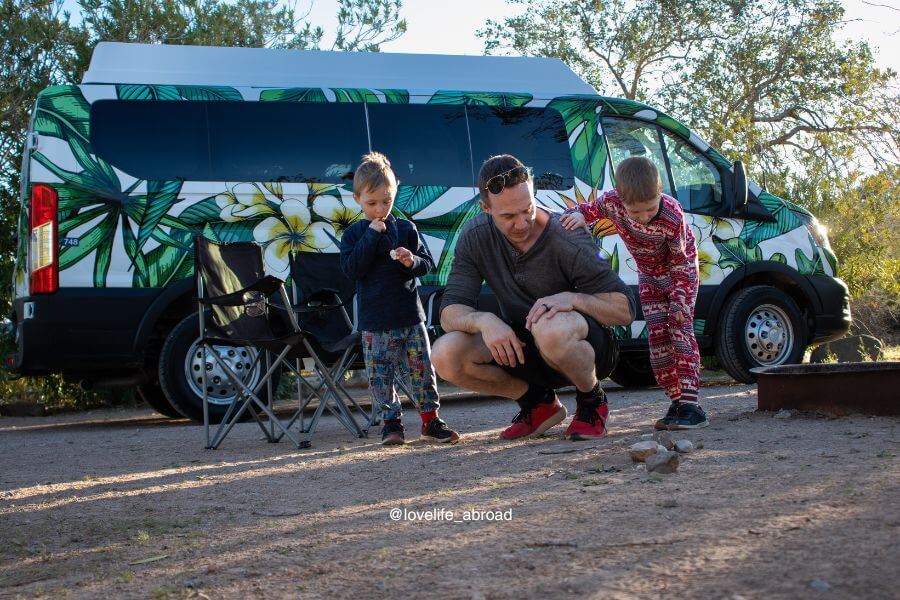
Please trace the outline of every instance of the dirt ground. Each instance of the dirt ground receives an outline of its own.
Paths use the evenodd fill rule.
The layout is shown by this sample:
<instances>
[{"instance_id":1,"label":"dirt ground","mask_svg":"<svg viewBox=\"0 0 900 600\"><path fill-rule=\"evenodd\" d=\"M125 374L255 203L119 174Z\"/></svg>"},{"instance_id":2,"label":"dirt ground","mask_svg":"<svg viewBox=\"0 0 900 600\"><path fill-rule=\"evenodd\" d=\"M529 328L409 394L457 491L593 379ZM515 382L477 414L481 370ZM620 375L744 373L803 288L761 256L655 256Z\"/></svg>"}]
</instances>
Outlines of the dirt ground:
<instances>
[{"instance_id":1,"label":"dirt ground","mask_svg":"<svg viewBox=\"0 0 900 600\"><path fill-rule=\"evenodd\" d=\"M160 418L149 410L101 411L49 418L0 418L0 597L197 597L201 598L364 597L515 598L535 596L614 598L896 598L900 580L900 419L857 416L835 419L799 414L784 418L757 412L754 386L716 385L701 392L713 425L685 436L704 448L684 457L678 474L650 475L625 453L665 408L661 392L611 390L611 435L602 441L574 443L561 440L562 426L535 441L505 442L496 437L515 411L510 401L481 398L447 399L441 415L464 435L458 446L412 445L383 449L376 438L355 440L331 418L325 420L311 449L297 451L287 443L267 444L254 424L241 424L217 451L203 450L200 426ZM416 414L406 412L407 431L416 431ZM470 520L499 514L503 520ZM572 413L574 397L562 398Z\"/></svg>"}]
</instances>

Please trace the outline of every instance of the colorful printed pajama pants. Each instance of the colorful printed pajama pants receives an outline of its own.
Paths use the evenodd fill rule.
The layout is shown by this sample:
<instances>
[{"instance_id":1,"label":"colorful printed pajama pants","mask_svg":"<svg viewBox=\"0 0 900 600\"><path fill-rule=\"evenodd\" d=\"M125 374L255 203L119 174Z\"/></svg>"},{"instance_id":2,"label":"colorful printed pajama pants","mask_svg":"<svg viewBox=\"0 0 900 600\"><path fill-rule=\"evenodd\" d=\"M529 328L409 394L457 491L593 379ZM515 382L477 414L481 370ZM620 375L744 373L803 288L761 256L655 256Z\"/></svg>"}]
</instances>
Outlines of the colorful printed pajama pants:
<instances>
[{"instance_id":1,"label":"colorful printed pajama pants","mask_svg":"<svg viewBox=\"0 0 900 600\"><path fill-rule=\"evenodd\" d=\"M420 412L429 412L439 410L439 399L436 386L436 376L430 360L430 344L424 323L420 323L413 327L382 331L362 331L362 338L366 369L370 388L376 403L380 408L383 419L398 419L401 415L401 403L395 388L395 378L406 375L414 404Z\"/></svg>"},{"instance_id":2,"label":"colorful printed pajama pants","mask_svg":"<svg viewBox=\"0 0 900 600\"><path fill-rule=\"evenodd\" d=\"M674 310L670 310L669 296L674 287L670 276L655 277L639 273L639 295L649 334L650 356L651 365L657 381L671 400L681 400L696 401L699 384L699 351L693 329L693 317L698 289L696 277L690 290L686 290L690 315L680 323L675 319Z\"/></svg>"}]
</instances>

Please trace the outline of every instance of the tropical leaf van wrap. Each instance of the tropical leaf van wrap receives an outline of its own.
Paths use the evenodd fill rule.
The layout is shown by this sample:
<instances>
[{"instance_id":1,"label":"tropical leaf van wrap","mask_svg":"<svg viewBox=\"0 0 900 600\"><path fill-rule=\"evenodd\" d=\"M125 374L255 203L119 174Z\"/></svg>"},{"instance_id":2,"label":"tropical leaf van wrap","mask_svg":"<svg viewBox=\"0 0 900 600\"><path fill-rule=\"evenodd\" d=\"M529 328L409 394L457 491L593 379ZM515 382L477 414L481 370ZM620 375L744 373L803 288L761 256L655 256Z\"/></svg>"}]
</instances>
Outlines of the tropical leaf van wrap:
<instances>
[{"instance_id":1,"label":"tropical leaf van wrap","mask_svg":"<svg viewBox=\"0 0 900 600\"><path fill-rule=\"evenodd\" d=\"M91 86L90 91L80 86L51 86L38 97L33 125L41 140L31 159L32 180L50 183L59 197L59 263L61 286L160 288L193 274L192 236L204 235L221 242L254 241L264 245L267 270L286 278L289 251L337 252L343 230L361 217L348 183L338 185L246 181L214 183L216 189L180 180L138 180L94 155L90 142L90 110L94 99L189 101L330 102L406 104L411 103L501 107L546 106L563 116L575 177L572 189L537 191L538 202L554 212L594 199L614 185L602 121L606 116L631 118L657 124L701 150L714 165L730 169L731 164L681 123L659 111L637 102L593 96L566 96L547 101L525 94L435 90L428 98L399 89L294 88L274 89L155 85ZM767 222L686 214L699 246L702 285L718 285L732 272L754 262L772 261L806 275L836 275L834 253L808 235L815 218L803 209L758 189L755 198L775 219ZM422 280L427 285L445 285L461 227L481 210L474 188L400 185L395 206L396 214L415 221L438 266ZM608 223L602 221L593 228L600 252L629 285L637 282L634 260ZM15 285L18 297L26 294L25 258L28 222L21 218ZM641 321L617 331L623 339L647 336Z\"/></svg>"}]
</instances>

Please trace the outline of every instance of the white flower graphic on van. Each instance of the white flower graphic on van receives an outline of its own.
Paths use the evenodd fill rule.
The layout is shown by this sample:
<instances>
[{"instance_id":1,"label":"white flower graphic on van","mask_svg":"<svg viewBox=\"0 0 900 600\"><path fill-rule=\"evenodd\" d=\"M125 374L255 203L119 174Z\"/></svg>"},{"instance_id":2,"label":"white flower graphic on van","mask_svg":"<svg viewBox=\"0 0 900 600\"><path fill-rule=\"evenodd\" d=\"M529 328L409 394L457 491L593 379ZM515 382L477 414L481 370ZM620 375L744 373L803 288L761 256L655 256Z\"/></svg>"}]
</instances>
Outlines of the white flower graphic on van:
<instances>
[{"instance_id":1,"label":"white flower graphic on van","mask_svg":"<svg viewBox=\"0 0 900 600\"><path fill-rule=\"evenodd\" d=\"M274 197L253 183L239 183L228 191L215 195L216 205L221 209L220 218L226 222L235 222L257 216L276 213L272 206L279 201Z\"/></svg>"},{"instance_id":2,"label":"white flower graphic on van","mask_svg":"<svg viewBox=\"0 0 900 600\"><path fill-rule=\"evenodd\" d=\"M268 266L276 272L281 273L287 271L289 264L288 254L292 252L308 252L337 251L332 240L334 233L332 227L325 222L311 223L311 213L302 202L294 199L286 199L279 207L277 215L264 219L253 230L253 239L265 246L265 259Z\"/></svg>"},{"instance_id":3,"label":"white flower graphic on van","mask_svg":"<svg viewBox=\"0 0 900 600\"><path fill-rule=\"evenodd\" d=\"M332 226L335 236L340 239L344 231L351 225L361 218L362 213L359 207L353 200L329 195L321 195L315 197L312 203L312 209L315 214L325 220Z\"/></svg>"}]
</instances>

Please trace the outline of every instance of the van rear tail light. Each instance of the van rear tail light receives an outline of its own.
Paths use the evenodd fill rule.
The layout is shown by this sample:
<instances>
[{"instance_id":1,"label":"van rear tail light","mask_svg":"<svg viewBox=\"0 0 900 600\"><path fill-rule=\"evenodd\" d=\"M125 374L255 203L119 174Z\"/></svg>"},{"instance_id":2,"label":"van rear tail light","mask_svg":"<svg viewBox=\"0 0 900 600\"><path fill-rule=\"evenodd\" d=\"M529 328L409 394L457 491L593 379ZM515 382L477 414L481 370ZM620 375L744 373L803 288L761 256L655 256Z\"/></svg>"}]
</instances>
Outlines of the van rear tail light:
<instances>
[{"instance_id":1,"label":"van rear tail light","mask_svg":"<svg viewBox=\"0 0 900 600\"><path fill-rule=\"evenodd\" d=\"M57 210L58 200L56 191L50 186L39 184L33 186L31 192L30 221L31 234L30 239L30 293L35 294L43 294L56 292L58 288L58 248L57 239L58 231Z\"/></svg>"}]
</instances>

